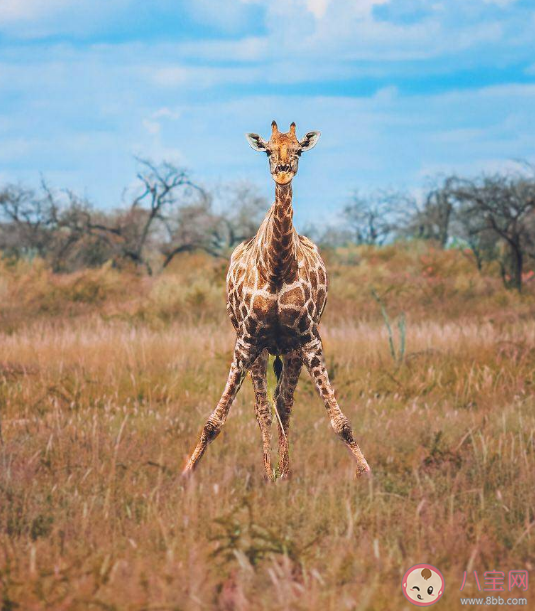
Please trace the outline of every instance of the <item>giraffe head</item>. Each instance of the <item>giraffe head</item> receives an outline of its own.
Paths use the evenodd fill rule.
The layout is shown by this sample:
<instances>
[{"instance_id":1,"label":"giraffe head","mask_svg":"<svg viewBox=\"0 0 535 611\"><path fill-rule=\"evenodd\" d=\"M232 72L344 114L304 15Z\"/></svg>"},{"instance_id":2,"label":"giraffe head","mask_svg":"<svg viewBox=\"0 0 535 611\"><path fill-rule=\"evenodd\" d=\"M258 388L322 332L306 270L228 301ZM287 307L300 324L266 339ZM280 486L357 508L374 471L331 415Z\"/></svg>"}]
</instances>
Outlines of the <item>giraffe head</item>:
<instances>
[{"instance_id":1,"label":"giraffe head","mask_svg":"<svg viewBox=\"0 0 535 611\"><path fill-rule=\"evenodd\" d=\"M298 171L298 164L299 158L302 152L307 151L313 148L319 139L320 133L315 131L309 132L300 140L297 139L295 131L296 127L295 123L291 123L288 133L279 132L276 122L273 120L271 138L266 142L260 135L253 133L246 134L246 138L253 149L259 151L264 152L268 155L270 166L270 171L273 178L278 184L289 184Z\"/></svg>"}]
</instances>

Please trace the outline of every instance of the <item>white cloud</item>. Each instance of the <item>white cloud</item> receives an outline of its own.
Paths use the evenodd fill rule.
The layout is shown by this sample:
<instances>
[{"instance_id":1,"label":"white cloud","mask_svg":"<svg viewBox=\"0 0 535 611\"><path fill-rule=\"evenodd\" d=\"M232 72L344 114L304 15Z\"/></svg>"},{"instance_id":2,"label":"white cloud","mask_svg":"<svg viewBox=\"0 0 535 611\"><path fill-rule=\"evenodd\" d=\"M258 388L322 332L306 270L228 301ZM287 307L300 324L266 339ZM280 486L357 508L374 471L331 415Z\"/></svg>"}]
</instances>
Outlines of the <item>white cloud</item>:
<instances>
[{"instance_id":1,"label":"white cloud","mask_svg":"<svg viewBox=\"0 0 535 611\"><path fill-rule=\"evenodd\" d=\"M242 38L192 41L178 44L177 48L183 57L196 61L227 61L247 63L266 63L276 61L290 68L298 59L318 68L328 63L341 65L343 61L362 62L393 62L450 57L460 53L499 44L503 47L519 50L519 40L528 43L532 34L532 25L529 19L522 19L517 13L497 16L483 0L453 0L438 4L430 0L423 0L417 5L426 9L419 18L407 21L376 17L373 12L374 7L394 5L390 0L273 0L265 5L265 34L253 36L245 34ZM404 4L410 8L410 0L397 0L396 7Z\"/></svg>"},{"instance_id":2,"label":"white cloud","mask_svg":"<svg viewBox=\"0 0 535 611\"><path fill-rule=\"evenodd\" d=\"M329 13L329 18L336 17L336 13L341 9L344 10L343 4L349 4L353 15L363 18L367 17L371 14L374 7L383 4L387 4L391 0L354 0L348 3L343 0L304 0L305 7L318 20L323 18ZM276 10L279 14L288 8L291 13L296 9L292 5L292 0L275 0L281 6ZM293 0L293 4L298 6L302 4L302 0Z\"/></svg>"},{"instance_id":3,"label":"white cloud","mask_svg":"<svg viewBox=\"0 0 535 611\"><path fill-rule=\"evenodd\" d=\"M236 35L209 39L202 37L166 45L180 55L176 58L203 61L261 62L284 61L289 65L297 58L309 61L331 59L338 61L390 61L419 60L445 56L499 42L506 47L513 47L520 40L531 40L533 24L518 11L502 11L498 17L492 5L511 7L514 0L450 0L438 3L434 0L395 0L316 0L227 0L223 11L220 0L196 0L191 2L176 1L177 20L184 11L204 25L213 25ZM36 37L57 33L86 36L99 27L108 30L113 23L121 24L126 16L136 11L140 0L20 0L0 0L0 25L9 36ZM183 83L184 73L176 67L161 67L154 77L158 84L175 87ZM383 15L380 19L372 10L379 6L398 10L419 7L421 14L418 19L406 21ZM170 0L159 0L157 7L171 6ZM263 29L265 34L256 34Z\"/></svg>"},{"instance_id":4,"label":"white cloud","mask_svg":"<svg viewBox=\"0 0 535 611\"><path fill-rule=\"evenodd\" d=\"M143 126L147 132L151 135L156 135L160 133L161 127L160 123L146 119L145 118L142 122Z\"/></svg>"},{"instance_id":5,"label":"white cloud","mask_svg":"<svg viewBox=\"0 0 535 611\"><path fill-rule=\"evenodd\" d=\"M0 4L0 23L7 23L15 21L37 19L48 12L53 12L68 6L71 0L3 0Z\"/></svg>"},{"instance_id":6,"label":"white cloud","mask_svg":"<svg viewBox=\"0 0 535 611\"><path fill-rule=\"evenodd\" d=\"M230 32L236 31L242 29L247 26L249 14L249 5L257 4L257 2L245 2L242 0L226 0L223 5L221 0L189 0L184 3L184 7L195 19L204 24L216 26L225 31Z\"/></svg>"},{"instance_id":7,"label":"white cloud","mask_svg":"<svg viewBox=\"0 0 535 611\"><path fill-rule=\"evenodd\" d=\"M281 126L296 120L298 135L315 128L323 132L318 147L303 158L295 185L297 218L302 221L315 218L326 208L334 212L344 204L347 193L354 187L372 188L389 184L410 187L421 184L424 177L447 171L470 173L499 167L499 160L532 156L535 128L530 112L535 102L535 85L497 86L437 95L406 95L392 87L383 88L374 95L365 97L293 96L238 96L226 101L208 96L175 106L178 97L166 90L137 89L110 114L102 115L102 101L82 93L80 99L67 100L70 84L67 80L54 102L49 101L39 120L50 127L48 132L39 131L36 139L27 141L17 133L28 133L28 104L40 104L47 96L39 82L35 90L22 96L20 112L11 114L12 132L2 136L2 150L15 152L2 158L7 174L22 177L31 172L36 180L42 170L46 176L64 177L59 186L91 186L90 197L98 203L118 201L119 194L134 173L131 157L133 153L156 160L167 159L192 168L196 176L208 180L228 180L246 176L258 183L269 197L272 193L265 156L255 155L245 143L242 132L253 131L267 135L271 119L276 118ZM123 85L110 65L96 71L102 81L88 84L88 90L107 89L107 99L121 99ZM78 104L76 114L76 131L69 125L68 106ZM101 131L103 119L108 132Z\"/></svg>"},{"instance_id":8,"label":"white cloud","mask_svg":"<svg viewBox=\"0 0 535 611\"><path fill-rule=\"evenodd\" d=\"M498 6L502 8L505 8L510 6L517 2L517 0L484 0L482 1L486 4L493 4Z\"/></svg>"},{"instance_id":9,"label":"white cloud","mask_svg":"<svg viewBox=\"0 0 535 611\"><path fill-rule=\"evenodd\" d=\"M318 19L322 18L325 14L329 4L331 0L307 0L307 7L310 12Z\"/></svg>"},{"instance_id":10,"label":"white cloud","mask_svg":"<svg viewBox=\"0 0 535 611\"><path fill-rule=\"evenodd\" d=\"M142 124L147 133L153 136L159 135L162 129L162 121L168 120L171 121L176 121L180 116L180 112L171 109L167 107L161 107L152 113L149 118L142 119Z\"/></svg>"},{"instance_id":11,"label":"white cloud","mask_svg":"<svg viewBox=\"0 0 535 611\"><path fill-rule=\"evenodd\" d=\"M329 5L324 18L317 20L313 28L303 20L292 19L292 5L284 3L277 16L283 31L271 33L270 38L285 53L316 57L333 57L336 53L337 59L381 61L388 60L396 61L414 59L423 59L452 54L468 48L477 48L479 45L500 40L504 31L500 22L484 20L469 22L459 19L453 27L446 18L435 12L412 23L400 23L392 21L374 19L371 13L372 8L380 4L387 4L388 0L371 0L360 3L347 0L339 0ZM281 9L286 12L288 19L280 14ZM278 26L273 22L273 28Z\"/></svg>"},{"instance_id":12,"label":"white cloud","mask_svg":"<svg viewBox=\"0 0 535 611\"><path fill-rule=\"evenodd\" d=\"M146 76L155 83L161 86L168 87L175 87L184 83L188 77L188 69L178 66L173 66L159 67L154 66L144 69Z\"/></svg>"},{"instance_id":13,"label":"white cloud","mask_svg":"<svg viewBox=\"0 0 535 611\"><path fill-rule=\"evenodd\" d=\"M4 162L23 159L37 149L41 143L39 140L23 137L15 137L17 138L2 139L0 150L0 160Z\"/></svg>"},{"instance_id":14,"label":"white cloud","mask_svg":"<svg viewBox=\"0 0 535 611\"><path fill-rule=\"evenodd\" d=\"M180 112L176 110L173 110L167 107L161 107L151 115L155 119L162 119L177 120L180 116Z\"/></svg>"},{"instance_id":15,"label":"white cloud","mask_svg":"<svg viewBox=\"0 0 535 611\"><path fill-rule=\"evenodd\" d=\"M206 179L250 177L271 192L265 157L253 155L242 137L245 130L268 134L272 117L285 126L295 119L299 134L315 128L323 133L318 149L304 157L296 185L300 214L309 209L309 217L326 208L340 207L349 188L378 186L388 183L412 186L437 169L468 171L497 164L498 160L532 155L535 128L531 110L535 102L535 85L506 85L468 90L450 91L456 70L533 60L531 35L534 21L514 11L500 9L481 0L418 1L350 0L228 0L236 12L224 28L226 36L162 42L158 40L92 44L82 38L73 44L16 44L4 41L0 74L0 130L3 171L10 176L38 178L40 170L74 188L90 184L93 197L98 203L113 200L133 174L132 153L186 164ZM112 13L102 0L87 1L49 0L43 13L44 0L5 0L0 6L0 31L30 36L69 31L76 7L81 7L83 18L75 17L77 32L85 35L85 18L106 21ZM416 79L431 76L450 92L438 95L406 92ZM355 91L363 82L370 90L369 95L317 96L317 91L331 92L335 81L338 94L344 82ZM408 19L395 18L393 4L427 9ZM220 10L220 0L204 1L204 9ZM260 22L247 23L247 14L254 9ZM195 18L209 21L200 8ZM124 6L137 0L107 3ZM440 81L440 74L448 74L448 81ZM215 15L210 31L217 27ZM372 10L383 3L382 11Z\"/></svg>"},{"instance_id":16,"label":"white cloud","mask_svg":"<svg viewBox=\"0 0 535 611\"><path fill-rule=\"evenodd\" d=\"M72 0L0 0L0 28L9 38L36 39L55 34L77 35L85 38L96 30L121 17L123 11L138 0Z\"/></svg>"},{"instance_id":17,"label":"white cloud","mask_svg":"<svg viewBox=\"0 0 535 611\"><path fill-rule=\"evenodd\" d=\"M187 160L183 152L177 147L163 145L159 139L149 143L145 141L134 143L130 148L129 155L136 158L149 159L156 163L165 161L184 167L188 165Z\"/></svg>"},{"instance_id":18,"label":"white cloud","mask_svg":"<svg viewBox=\"0 0 535 611\"><path fill-rule=\"evenodd\" d=\"M353 3L353 9L355 15L361 18L367 17L371 14L374 7L376 6L388 4L391 0L362 0Z\"/></svg>"}]
</instances>

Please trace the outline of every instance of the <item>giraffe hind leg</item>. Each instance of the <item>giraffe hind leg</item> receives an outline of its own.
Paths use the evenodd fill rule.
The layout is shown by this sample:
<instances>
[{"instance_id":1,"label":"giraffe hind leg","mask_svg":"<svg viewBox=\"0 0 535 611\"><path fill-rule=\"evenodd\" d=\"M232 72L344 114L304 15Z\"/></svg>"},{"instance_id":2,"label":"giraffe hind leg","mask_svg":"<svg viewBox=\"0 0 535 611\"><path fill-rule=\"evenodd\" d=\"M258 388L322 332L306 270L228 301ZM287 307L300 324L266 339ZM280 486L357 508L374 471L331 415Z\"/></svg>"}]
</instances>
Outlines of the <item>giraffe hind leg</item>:
<instances>
[{"instance_id":1,"label":"giraffe hind leg","mask_svg":"<svg viewBox=\"0 0 535 611\"><path fill-rule=\"evenodd\" d=\"M318 337L303 348L303 361L309 373L312 378L317 391L324 402L326 408L333 428L335 432L344 443L351 453L357 465L357 477L361 475L370 473L370 468L359 446L354 438L352 429L348 419L341 410L338 404L327 373L321 341Z\"/></svg>"},{"instance_id":2,"label":"giraffe hind leg","mask_svg":"<svg viewBox=\"0 0 535 611\"><path fill-rule=\"evenodd\" d=\"M267 377L268 351L264 350L257 358L250 370L251 377L255 394L255 413L262 437L264 467L266 479L270 481L274 479L271 461L271 435L272 413L268 398Z\"/></svg>"},{"instance_id":3,"label":"giraffe hind leg","mask_svg":"<svg viewBox=\"0 0 535 611\"><path fill-rule=\"evenodd\" d=\"M294 393L299 377L302 366L302 358L296 351L283 356L283 367L277 385L275 392L275 404L278 416L279 444L279 474L281 478L288 478L290 474L289 451L289 429L291 412L294 400Z\"/></svg>"},{"instance_id":4,"label":"giraffe hind leg","mask_svg":"<svg viewBox=\"0 0 535 611\"><path fill-rule=\"evenodd\" d=\"M255 359L258 353L253 353L251 349L238 341L235 348L233 360L230 369L224 391L216 407L206 422L203 428L198 442L185 467L182 472L183 477L189 475L195 468L205 452L208 445L217 437L226 421L231 406L240 388L247 371Z\"/></svg>"}]
</instances>

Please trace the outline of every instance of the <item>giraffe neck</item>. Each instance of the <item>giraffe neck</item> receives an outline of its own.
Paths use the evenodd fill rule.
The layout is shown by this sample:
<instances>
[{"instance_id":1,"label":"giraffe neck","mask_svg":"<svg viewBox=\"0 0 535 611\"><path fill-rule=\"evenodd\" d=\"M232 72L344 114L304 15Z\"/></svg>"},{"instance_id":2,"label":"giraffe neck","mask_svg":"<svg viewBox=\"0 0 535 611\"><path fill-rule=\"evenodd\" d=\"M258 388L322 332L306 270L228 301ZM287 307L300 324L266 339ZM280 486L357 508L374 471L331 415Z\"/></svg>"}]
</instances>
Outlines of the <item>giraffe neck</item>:
<instances>
[{"instance_id":1,"label":"giraffe neck","mask_svg":"<svg viewBox=\"0 0 535 611\"><path fill-rule=\"evenodd\" d=\"M268 279L271 284L279 285L286 281L291 281L292 277L297 271L297 264L295 239L296 235L293 224L292 189L291 183L286 185L276 184L275 201L270 221L267 244L267 255L266 259L268 270Z\"/></svg>"}]
</instances>

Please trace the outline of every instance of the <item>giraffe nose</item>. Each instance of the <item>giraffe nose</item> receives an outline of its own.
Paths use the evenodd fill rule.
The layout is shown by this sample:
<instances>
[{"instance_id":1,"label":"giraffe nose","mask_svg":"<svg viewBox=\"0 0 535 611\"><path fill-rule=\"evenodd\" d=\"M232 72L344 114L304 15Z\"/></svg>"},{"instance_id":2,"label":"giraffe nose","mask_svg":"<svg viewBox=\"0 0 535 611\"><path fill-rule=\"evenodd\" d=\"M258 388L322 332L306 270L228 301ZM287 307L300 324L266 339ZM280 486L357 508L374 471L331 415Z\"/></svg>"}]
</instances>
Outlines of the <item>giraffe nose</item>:
<instances>
[{"instance_id":1,"label":"giraffe nose","mask_svg":"<svg viewBox=\"0 0 535 611\"><path fill-rule=\"evenodd\" d=\"M290 165L288 164L277 165L277 171L280 172L289 172L290 170Z\"/></svg>"}]
</instances>

